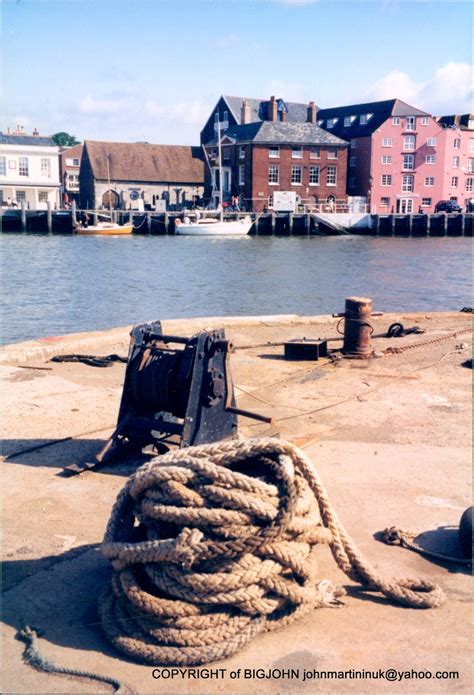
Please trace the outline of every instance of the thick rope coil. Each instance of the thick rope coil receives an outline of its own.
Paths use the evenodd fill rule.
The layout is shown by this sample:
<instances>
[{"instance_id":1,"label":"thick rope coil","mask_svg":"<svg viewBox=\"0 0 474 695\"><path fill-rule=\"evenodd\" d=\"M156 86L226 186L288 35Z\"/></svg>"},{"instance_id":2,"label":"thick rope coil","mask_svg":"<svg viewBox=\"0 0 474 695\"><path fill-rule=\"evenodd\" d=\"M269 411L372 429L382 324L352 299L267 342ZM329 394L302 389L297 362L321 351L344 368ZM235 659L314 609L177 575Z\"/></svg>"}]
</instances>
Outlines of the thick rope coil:
<instances>
[{"instance_id":1,"label":"thick rope coil","mask_svg":"<svg viewBox=\"0 0 474 695\"><path fill-rule=\"evenodd\" d=\"M389 579L381 577L362 556L335 515L323 485L308 456L291 444L280 440L265 438L223 442L184 449L153 459L134 473L118 496L106 530L102 551L115 568L110 586L101 598L99 608L104 630L114 645L133 658L149 663L185 665L207 663L230 656L242 648L256 634L281 627L315 607L337 605L344 591L316 578L310 550L318 543L328 543L339 567L352 579L402 604L419 608L438 607L445 596L438 586L421 579Z\"/></svg>"}]
</instances>

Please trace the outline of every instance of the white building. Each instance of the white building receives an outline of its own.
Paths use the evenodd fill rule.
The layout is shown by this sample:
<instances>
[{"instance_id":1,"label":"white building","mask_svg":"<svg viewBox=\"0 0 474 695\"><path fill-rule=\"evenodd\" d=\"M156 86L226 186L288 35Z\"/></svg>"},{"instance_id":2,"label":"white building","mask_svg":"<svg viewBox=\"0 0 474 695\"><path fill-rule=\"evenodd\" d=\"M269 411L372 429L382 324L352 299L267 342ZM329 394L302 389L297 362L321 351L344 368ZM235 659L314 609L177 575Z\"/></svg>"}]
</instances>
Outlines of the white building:
<instances>
[{"instance_id":1,"label":"white building","mask_svg":"<svg viewBox=\"0 0 474 695\"><path fill-rule=\"evenodd\" d=\"M16 133L0 133L0 206L6 206L12 204L20 207L23 199L28 209L46 209L48 201L53 209L60 206L59 148L55 145L51 137L41 137L36 131L31 135L25 135L22 128L17 128Z\"/></svg>"}]
</instances>

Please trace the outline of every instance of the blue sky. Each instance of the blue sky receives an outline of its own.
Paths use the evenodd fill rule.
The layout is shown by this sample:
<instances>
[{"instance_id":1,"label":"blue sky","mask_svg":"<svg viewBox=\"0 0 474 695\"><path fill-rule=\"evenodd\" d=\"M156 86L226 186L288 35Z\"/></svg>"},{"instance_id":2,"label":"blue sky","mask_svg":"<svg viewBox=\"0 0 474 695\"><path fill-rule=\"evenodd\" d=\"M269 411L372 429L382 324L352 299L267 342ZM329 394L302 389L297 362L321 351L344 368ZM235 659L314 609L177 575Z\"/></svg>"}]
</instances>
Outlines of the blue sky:
<instances>
[{"instance_id":1,"label":"blue sky","mask_svg":"<svg viewBox=\"0 0 474 695\"><path fill-rule=\"evenodd\" d=\"M2 130L21 122L29 133L35 126L44 134L65 130L82 139L92 139L198 145L200 131L221 93L267 99L271 94L289 101L315 101L321 108L397 96L436 115L471 110L472 3L466 2L408 1L262 0L2 0L3 70L3 109L0 120Z\"/></svg>"}]
</instances>

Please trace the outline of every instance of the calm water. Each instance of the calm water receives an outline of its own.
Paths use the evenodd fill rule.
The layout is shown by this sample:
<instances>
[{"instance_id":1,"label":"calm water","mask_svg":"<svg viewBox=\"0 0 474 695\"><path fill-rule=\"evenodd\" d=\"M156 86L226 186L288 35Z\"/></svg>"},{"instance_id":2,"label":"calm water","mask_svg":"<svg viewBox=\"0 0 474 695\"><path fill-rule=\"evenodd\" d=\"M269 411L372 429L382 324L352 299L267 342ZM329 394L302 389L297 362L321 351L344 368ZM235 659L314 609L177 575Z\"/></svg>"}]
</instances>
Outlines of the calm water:
<instances>
[{"instance_id":1,"label":"calm water","mask_svg":"<svg viewBox=\"0 0 474 695\"><path fill-rule=\"evenodd\" d=\"M4 235L0 237L3 295L2 324L2 343L9 343L65 333L101 329L164 318L295 313L306 315L343 311L345 296L360 295L372 297L374 310L396 311L455 310L472 305L471 242L470 238L408 239L349 237L281 238L249 237L229 239L156 236L107 237Z\"/></svg>"}]
</instances>

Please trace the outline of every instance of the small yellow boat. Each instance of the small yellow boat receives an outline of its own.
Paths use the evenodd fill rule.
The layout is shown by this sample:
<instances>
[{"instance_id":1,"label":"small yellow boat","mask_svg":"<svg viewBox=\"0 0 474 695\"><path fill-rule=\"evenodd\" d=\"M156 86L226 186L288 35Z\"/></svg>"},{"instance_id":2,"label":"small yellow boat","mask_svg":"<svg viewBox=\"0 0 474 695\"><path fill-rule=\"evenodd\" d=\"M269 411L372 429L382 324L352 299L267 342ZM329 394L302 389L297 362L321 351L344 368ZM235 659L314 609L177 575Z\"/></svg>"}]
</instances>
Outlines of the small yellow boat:
<instances>
[{"instance_id":1,"label":"small yellow boat","mask_svg":"<svg viewBox=\"0 0 474 695\"><path fill-rule=\"evenodd\" d=\"M133 224L123 225L123 226L109 222L98 222L96 225L84 227L78 226L76 229L76 233L82 235L124 235L131 234L133 230Z\"/></svg>"}]
</instances>

